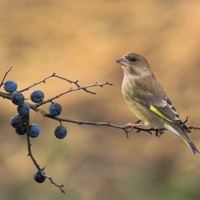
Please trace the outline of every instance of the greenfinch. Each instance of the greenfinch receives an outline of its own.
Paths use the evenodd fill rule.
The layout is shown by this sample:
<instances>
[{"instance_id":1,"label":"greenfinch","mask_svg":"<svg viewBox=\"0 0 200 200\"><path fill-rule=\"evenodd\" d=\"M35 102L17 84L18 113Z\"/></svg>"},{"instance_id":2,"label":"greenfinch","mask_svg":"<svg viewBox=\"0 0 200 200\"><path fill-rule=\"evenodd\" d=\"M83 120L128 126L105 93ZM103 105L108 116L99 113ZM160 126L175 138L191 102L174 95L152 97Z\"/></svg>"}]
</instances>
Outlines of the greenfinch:
<instances>
[{"instance_id":1,"label":"greenfinch","mask_svg":"<svg viewBox=\"0 0 200 200\"><path fill-rule=\"evenodd\" d=\"M151 70L149 65L146 59L141 55L137 53L127 53L121 58L116 60L117 63L121 64L124 72L122 87L122 93L125 100L130 110L135 114L137 118L144 122L144 125L150 128L162 129L166 129L170 131L182 139L192 151L194 154L199 152L198 150L189 138L187 134L191 131L181 120L175 108L160 84ZM136 123L133 127L138 125Z\"/></svg>"}]
</instances>

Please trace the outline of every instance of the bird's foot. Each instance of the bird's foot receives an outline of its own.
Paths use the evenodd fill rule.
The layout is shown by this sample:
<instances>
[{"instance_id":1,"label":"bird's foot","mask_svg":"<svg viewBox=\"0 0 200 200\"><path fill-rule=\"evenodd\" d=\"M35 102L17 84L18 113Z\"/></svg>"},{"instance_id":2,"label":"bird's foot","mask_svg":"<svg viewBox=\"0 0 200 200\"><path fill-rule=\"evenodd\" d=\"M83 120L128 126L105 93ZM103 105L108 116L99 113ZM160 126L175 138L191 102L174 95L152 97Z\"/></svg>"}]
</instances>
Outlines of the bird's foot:
<instances>
[{"instance_id":1,"label":"bird's foot","mask_svg":"<svg viewBox=\"0 0 200 200\"><path fill-rule=\"evenodd\" d=\"M162 129L156 129L155 135L156 137L160 137L164 132L164 130Z\"/></svg>"},{"instance_id":2,"label":"bird's foot","mask_svg":"<svg viewBox=\"0 0 200 200\"><path fill-rule=\"evenodd\" d=\"M137 124L129 123L125 125L127 132L132 132L132 131L135 127L142 126L143 126L143 124L135 123Z\"/></svg>"}]
</instances>

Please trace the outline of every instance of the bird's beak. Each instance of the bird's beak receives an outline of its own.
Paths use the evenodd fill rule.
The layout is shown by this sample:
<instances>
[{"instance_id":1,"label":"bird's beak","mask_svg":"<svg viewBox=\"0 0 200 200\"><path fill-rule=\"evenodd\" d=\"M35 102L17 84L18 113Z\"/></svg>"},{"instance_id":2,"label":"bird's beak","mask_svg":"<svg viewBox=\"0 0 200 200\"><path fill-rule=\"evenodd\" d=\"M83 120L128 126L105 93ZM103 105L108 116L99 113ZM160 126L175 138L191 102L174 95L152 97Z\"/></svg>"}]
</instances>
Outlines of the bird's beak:
<instances>
[{"instance_id":1,"label":"bird's beak","mask_svg":"<svg viewBox=\"0 0 200 200\"><path fill-rule=\"evenodd\" d=\"M124 66L128 65L127 64L127 60L123 57L118 59L117 58L116 62Z\"/></svg>"}]
</instances>

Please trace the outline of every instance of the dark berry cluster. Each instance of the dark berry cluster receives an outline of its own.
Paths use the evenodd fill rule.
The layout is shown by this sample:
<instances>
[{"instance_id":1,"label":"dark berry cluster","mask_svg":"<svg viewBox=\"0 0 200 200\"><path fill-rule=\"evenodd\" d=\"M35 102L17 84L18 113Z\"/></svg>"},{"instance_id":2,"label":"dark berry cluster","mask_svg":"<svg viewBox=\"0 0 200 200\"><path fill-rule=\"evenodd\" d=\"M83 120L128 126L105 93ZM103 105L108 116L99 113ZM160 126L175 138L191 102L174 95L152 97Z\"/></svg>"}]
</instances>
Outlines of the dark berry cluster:
<instances>
[{"instance_id":1,"label":"dark berry cluster","mask_svg":"<svg viewBox=\"0 0 200 200\"><path fill-rule=\"evenodd\" d=\"M11 102L17 106L17 115L11 118L11 125L15 128L15 132L19 135L21 135L28 134L31 138L35 138L39 136L40 132L40 128L36 123L30 124L29 120L30 108L30 106L34 104L25 102L25 98L22 92L17 91L17 84L14 80L9 80L5 82L3 86L5 91L11 94ZM43 103L44 97L44 93L40 90L33 90L35 91L31 92L30 97L31 101L36 104ZM62 110L62 108L60 104L55 102L52 102L49 107L49 112L51 116L55 117L61 114ZM63 126L61 124L55 128L54 133L55 137L59 139L64 139L67 134L67 129ZM34 178L36 182L41 183L45 181L46 177L44 172L42 171L38 171L34 174Z\"/></svg>"}]
</instances>

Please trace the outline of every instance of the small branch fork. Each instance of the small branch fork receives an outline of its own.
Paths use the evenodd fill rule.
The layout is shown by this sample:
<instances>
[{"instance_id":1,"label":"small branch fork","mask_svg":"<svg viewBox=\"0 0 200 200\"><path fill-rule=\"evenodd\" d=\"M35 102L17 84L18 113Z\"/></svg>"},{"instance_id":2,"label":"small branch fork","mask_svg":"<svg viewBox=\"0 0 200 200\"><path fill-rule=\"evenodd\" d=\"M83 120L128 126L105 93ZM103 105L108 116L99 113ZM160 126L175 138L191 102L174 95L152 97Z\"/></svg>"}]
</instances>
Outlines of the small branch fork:
<instances>
[{"instance_id":1,"label":"small branch fork","mask_svg":"<svg viewBox=\"0 0 200 200\"><path fill-rule=\"evenodd\" d=\"M45 78L23 89L19 90L19 92L23 92L28 90L31 88L43 83L46 83L47 80L51 78L55 78L60 79L74 86L63 92L38 104L34 104L27 102L32 110L41 115L44 117L54 120L55 120L61 123L64 122L72 123L80 125L86 125L100 127L108 127L123 130L128 138L129 138L129 134L130 130L135 129L136 133L145 132L151 134L151 136L154 132L156 136L158 136L162 134L167 130L165 129L160 129L148 128L148 129L137 126L131 127L128 125L117 125L110 122L109 120L105 122L86 121L82 120L77 120L65 118L55 117L51 115L43 110L38 107L40 107L45 104L51 102L56 99L57 99L66 94L69 93L81 90L82 90L92 95L97 94L89 89L96 87L112 86L113 84L108 82L100 83L95 83L83 86L79 84L78 80L74 81L68 79L64 77L57 75L54 73ZM26 132L27 140L28 156L30 157L33 163L39 172L43 174L52 184L59 188L62 193L65 193L63 184L58 184L49 176L44 173L45 167L41 168L34 156L32 152L31 143L29 135L29 128L30 122L29 115L26 120L26 126L27 134ZM12 94L5 93L0 91L0 97L10 100L11 100ZM3 84L9 72L11 71L12 67L5 73L5 74L0 84L0 89ZM190 126L187 127L191 130L200 130L200 127ZM188 120L188 116L184 122L185 124ZM137 124L141 121L139 121L135 123Z\"/></svg>"}]
</instances>

